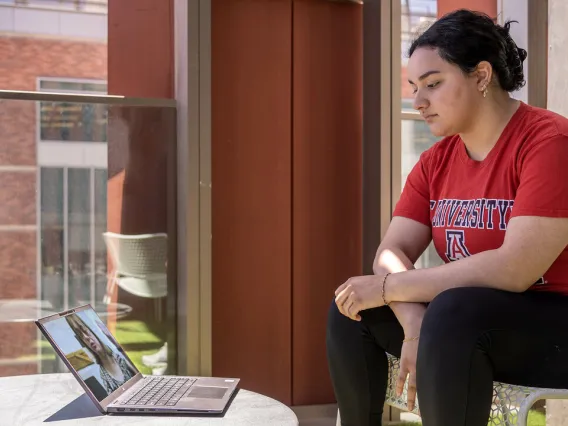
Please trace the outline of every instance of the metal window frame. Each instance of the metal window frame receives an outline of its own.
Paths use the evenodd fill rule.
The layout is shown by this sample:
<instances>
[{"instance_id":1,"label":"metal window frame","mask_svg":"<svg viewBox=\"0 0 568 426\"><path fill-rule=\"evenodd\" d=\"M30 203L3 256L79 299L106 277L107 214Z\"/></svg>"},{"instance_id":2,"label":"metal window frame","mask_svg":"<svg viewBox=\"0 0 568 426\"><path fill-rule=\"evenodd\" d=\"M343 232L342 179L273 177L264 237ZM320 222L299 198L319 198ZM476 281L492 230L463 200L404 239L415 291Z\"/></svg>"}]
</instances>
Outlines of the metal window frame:
<instances>
[{"instance_id":1,"label":"metal window frame","mask_svg":"<svg viewBox=\"0 0 568 426\"><path fill-rule=\"evenodd\" d=\"M400 33L400 2L391 0L365 0L363 8L363 156L363 272L372 274L372 265L376 250L389 225L395 200L393 188L398 185L394 178L399 171L400 163L396 164L397 152L400 159L400 144L394 144L396 132L400 132L400 41L395 39L393 35Z\"/></svg>"},{"instance_id":2,"label":"metal window frame","mask_svg":"<svg viewBox=\"0 0 568 426\"><path fill-rule=\"evenodd\" d=\"M211 228L211 2L207 0L174 0L175 80L175 94L178 105L178 212L178 296L177 300L178 320L178 374L210 376L212 372L212 335Z\"/></svg>"}]
</instances>

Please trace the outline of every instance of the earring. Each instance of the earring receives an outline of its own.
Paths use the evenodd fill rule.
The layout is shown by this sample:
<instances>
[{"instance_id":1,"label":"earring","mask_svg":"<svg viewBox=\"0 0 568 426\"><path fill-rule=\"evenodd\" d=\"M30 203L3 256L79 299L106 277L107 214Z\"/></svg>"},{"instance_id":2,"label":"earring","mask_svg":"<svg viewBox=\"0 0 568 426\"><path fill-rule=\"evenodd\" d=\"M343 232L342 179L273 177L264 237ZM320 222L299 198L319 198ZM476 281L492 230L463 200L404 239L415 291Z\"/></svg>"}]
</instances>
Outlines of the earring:
<instances>
[{"instance_id":1,"label":"earring","mask_svg":"<svg viewBox=\"0 0 568 426\"><path fill-rule=\"evenodd\" d=\"M488 93L488 88L486 85L483 89L483 97L486 98Z\"/></svg>"}]
</instances>

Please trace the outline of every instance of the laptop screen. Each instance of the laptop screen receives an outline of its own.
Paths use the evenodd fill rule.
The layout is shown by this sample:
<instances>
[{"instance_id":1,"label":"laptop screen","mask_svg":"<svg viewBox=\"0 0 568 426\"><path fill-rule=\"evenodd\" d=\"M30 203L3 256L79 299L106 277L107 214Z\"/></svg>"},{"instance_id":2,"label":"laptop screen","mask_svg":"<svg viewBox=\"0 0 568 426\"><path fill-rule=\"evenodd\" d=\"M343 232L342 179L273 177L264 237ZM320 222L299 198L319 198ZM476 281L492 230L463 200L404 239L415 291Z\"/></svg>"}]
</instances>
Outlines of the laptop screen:
<instances>
[{"instance_id":1,"label":"laptop screen","mask_svg":"<svg viewBox=\"0 0 568 426\"><path fill-rule=\"evenodd\" d=\"M107 328L91 307L44 323L43 326L53 341L64 355L69 363L100 402L136 375L138 371Z\"/></svg>"}]
</instances>

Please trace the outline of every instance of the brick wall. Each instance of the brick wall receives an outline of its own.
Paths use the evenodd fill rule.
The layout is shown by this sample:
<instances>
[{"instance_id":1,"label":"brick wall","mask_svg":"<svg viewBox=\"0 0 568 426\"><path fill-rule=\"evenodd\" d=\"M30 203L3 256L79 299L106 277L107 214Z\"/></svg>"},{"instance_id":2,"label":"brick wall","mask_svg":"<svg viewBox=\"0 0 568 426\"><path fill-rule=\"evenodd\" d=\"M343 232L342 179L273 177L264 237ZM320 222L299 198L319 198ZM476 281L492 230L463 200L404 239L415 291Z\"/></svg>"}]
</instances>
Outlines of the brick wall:
<instances>
[{"instance_id":1,"label":"brick wall","mask_svg":"<svg viewBox=\"0 0 568 426\"><path fill-rule=\"evenodd\" d=\"M0 104L0 299L37 298L37 247L36 218L37 170L28 166L37 166L36 139L37 122L35 102L2 100ZM34 37L15 37L5 36L0 38L0 89L37 91L37 77L58 77L76 79L107 79L107 46L103 43L58 40ZM35 354L36 326L32 323L0 324L0 376L37 373L37 366L35 361L26 364L16 360L19 356Z\"/></svg>"}]
</instances>

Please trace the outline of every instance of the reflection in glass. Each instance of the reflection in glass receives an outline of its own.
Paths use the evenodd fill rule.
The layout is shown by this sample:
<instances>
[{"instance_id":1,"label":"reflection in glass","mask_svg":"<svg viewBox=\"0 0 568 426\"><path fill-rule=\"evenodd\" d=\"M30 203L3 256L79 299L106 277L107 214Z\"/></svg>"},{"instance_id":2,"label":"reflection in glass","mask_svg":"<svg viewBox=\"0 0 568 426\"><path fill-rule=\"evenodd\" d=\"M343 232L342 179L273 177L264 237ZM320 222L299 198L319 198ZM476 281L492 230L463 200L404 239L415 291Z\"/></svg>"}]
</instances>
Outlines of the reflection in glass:
<instances>
[{"instance_id":1,"label":"reflection in glass","mask_svg":"<svg viewBox=\"0 0 568 426\"><path fill-rule=\"evenodd\" d=\"M63 102L49 102L45 101L40 103L40 113L41 117L40 130L40 140L45 141L84 142L106 142L107 132L106 133L107 119L107 107L103 105L82 104Z\"/></svg>"},{"instance_id":2,"label":"reflection in glass","mask_svg":"<svg viewBox=\"0 0 568 426\"><path fill-rule=\"evenodd\" d=\"M136 106L75 103L61 97L56 104L70 106L75 127L92 136L90 141L79 141L70 133L73 143L65 144L44 142L39 131L42 117L38 102L5 99L0 104L0 163L19 170L2 174L5 184L0 199L5 200L3 211L6 230L0 230L0 242L11 249L0 264L0 325L7 344L0 345L0 376L43 373L66 372L50 345L39 333L32 320L86 303L91 303L97 314L125 349L135 366L145 374L176 374L176 297L175 266L164 267L166 259L176 259L175 226L175 189L175 107ZM151 277L144 281L137 276L125 278L109 292L107 285L115 272L103 236L108 230L128 237L150 235L167 236L166 253L161 255L159 274L150 267ZM93 142L98 131L95 124L88 130L92 114L103 107L111 119L105 121L105 142ZM144 253L138 261L147 270L156 253Z\"/></svg>"},{"instance_id":3,"label":"reflection in glass","mask_svg":"<svg viewBox=\"0 0 568 426\"><path fill-rule=\"evenodd\" d=\"M40 140L44 141L65 142L107 142L108 109L106 105L102 104L44 101L39 103L40 117ZM106 94L108 84L98 81L71 81L60 79L52 79L42 78L39 82L40 91L89 95L101 95Z\"/></svg>"},{"instance_id":4,"label":"reflection in glass","mask_svg":"<svg viewBox=\"0 0 568 426\"><path fill-rule=\"evenodd\" d=\"M40 168L40 189L41 193L40 202L41 275L41 299L48 301L54 306L64 307L64 198L64 168Z\"/></svg>"},{"instance_id":5,"label":"reflection in glass","mask_svg":"<svg viewBox=\"0 0 568 426\"><path fill-rule=\"evenodd\" d=\"M91 217L91 200L90 169L78 168L68 168L68 197L67 208L68 212L67 229L68 264L67 262L69 295L67 306L76 306L86 303L92 303L90 286L91 282L91 228L94 224Z\"/></svg>"},{"instance_id":6,"label":"reflection in glass","mask_svg":"<svg viewBox=\"0 0 568 426\"><path fill-rule=\"evenodd\" d=\"M107 184L108 174L106 169L95 169L94 174L95 179L94 186L95 193L94 198L95 203L94 208L94 266L95 288L95 301L102 301L105 297L107 281L107 253L105 244L103 238L103 234L107 229Z\"/></svg>"}]
</instances>

